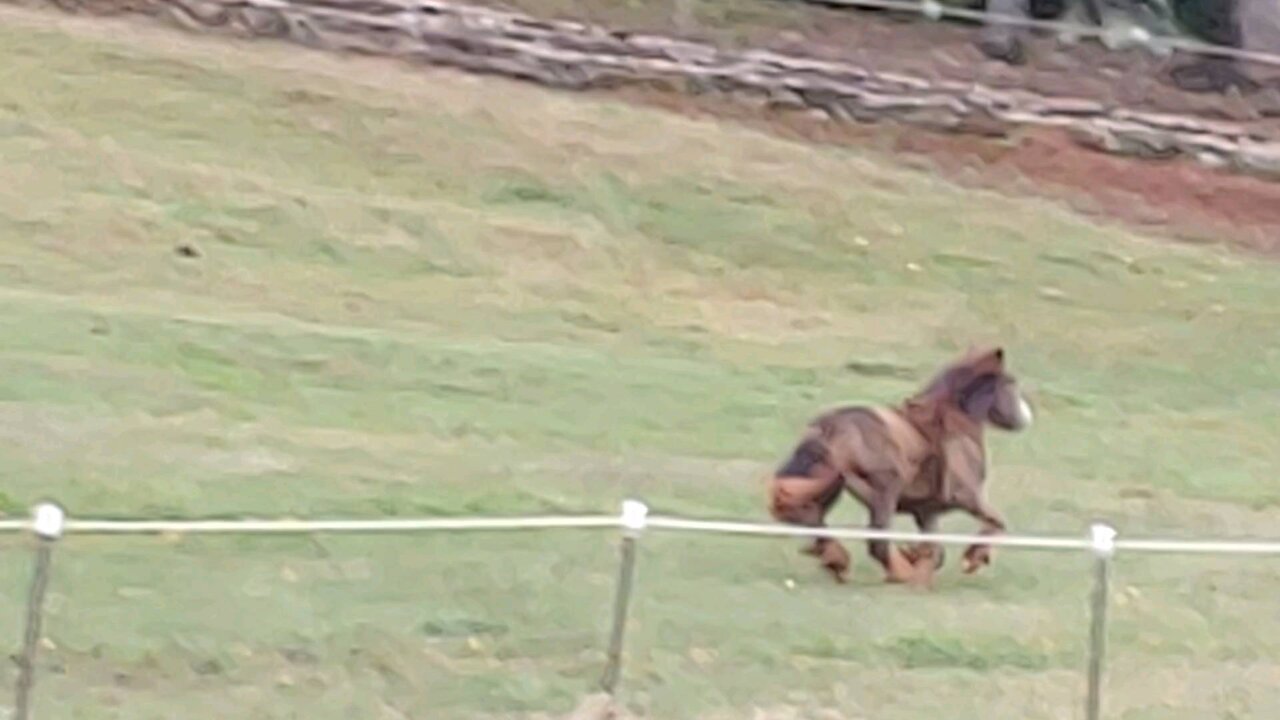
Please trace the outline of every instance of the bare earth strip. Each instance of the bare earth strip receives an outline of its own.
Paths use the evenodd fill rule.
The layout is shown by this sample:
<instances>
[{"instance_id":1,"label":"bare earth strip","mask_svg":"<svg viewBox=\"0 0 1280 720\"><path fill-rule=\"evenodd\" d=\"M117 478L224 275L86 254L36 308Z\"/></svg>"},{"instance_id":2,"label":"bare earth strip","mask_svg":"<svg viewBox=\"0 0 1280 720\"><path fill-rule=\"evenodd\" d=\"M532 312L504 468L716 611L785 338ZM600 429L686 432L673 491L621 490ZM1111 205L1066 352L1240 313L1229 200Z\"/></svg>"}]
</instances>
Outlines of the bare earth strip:
<instances>
[{"instance_id":1,"label":"bare earth strip","mask_svg":"<svg viewBox=\"0 0 1280 720\"><path fill-rule=\"evenodd\" d=\"M1063 197L1080 211L1100 213L1186 239L1237 244L1268 253L1276 251L1280 225L1280 186L1182 161L1137 163L1083 151L1055 130L1022 129L1001 140L932 132L884 122L871 129L850 123L816 120L804 113L753 107L743 109L730 100L707 97L698 98L629 89L617 93L684 112L703 112L768 126L776 132L797 134L809 139L877 145L892 152L930 161L932 168L954 179L1011 192ZM934 32L926 27L884 23L875 18L866 18L868 37L876 38L875 28L903 35ZM1203 109L1164 101L1153 106L1136 101L1129 105L1123 92L1119 99L1126 107L1197 112ZM1075 60L1086 68L1088 60L1112 62L1107 57L1080 47L1072 52L1086 56ZM1023 73L1031 88L1070 92L1070 87L1037 84L1034 70ZM894 69L893 54L880 54L872 65ZM1125 78L1149 76L1153 69L1138 65ZM806 53L818 52L823 45L806 45ZM924 77L938 74L912 67ZM1136 97L1165 97L1139 93Z\"/></svg>"}]
</instances>

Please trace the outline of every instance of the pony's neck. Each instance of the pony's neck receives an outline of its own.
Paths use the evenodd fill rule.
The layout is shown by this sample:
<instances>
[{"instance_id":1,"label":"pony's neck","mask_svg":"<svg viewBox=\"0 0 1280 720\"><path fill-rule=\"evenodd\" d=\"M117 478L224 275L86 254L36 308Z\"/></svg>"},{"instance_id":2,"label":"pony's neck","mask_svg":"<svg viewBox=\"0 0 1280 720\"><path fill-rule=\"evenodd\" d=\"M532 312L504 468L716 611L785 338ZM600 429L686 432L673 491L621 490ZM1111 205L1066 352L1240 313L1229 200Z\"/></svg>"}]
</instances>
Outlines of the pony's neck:
<instances>
[{"instance_id":1,"label":"pony's neck","mask_svg":"<svg viewBox=\"0 0 1280 720\"><path fill-rule=\"evenodd\" d=\"M927 393L923 393L907 400L899 409L901 415L926 437L937 438L945 434L958 433L979 439L983 433L983 422L965 412L954 398L940 397Z\"/></svg>"}]
</instances>

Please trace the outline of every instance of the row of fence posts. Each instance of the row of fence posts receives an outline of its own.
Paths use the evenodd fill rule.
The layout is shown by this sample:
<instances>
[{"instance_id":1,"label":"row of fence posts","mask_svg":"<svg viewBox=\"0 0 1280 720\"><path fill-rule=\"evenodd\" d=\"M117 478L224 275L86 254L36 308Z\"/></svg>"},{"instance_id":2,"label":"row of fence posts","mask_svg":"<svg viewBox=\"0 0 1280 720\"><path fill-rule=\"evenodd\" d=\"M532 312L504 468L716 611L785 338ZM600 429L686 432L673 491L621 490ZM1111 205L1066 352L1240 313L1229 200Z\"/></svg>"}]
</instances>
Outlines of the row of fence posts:
<instances>
[{"instance_id":1,"label":"row of fence posts","mask_svg":"<svg viewBox=\"0 0 1280 720\"><path fill-rule=\"evenodd\" d=\"M1102 715L1102 694L1112 562L1115 552L1116 531L1112 527L1102 524L1094 524L1090 530L1090 549L1095 558L1093 584L1090 606L1090 628L1087 669L1086 720L1099 720ZM616 697L621 677L624 639L636 574L637 542L646 526L648 508L641 502L629 500L623 503L621 518L623 533L620 546L620 562L605 672L601 680L601 688L612 697Z\"/></svg>"},{"instance_id":2,"label":"row of fence posts","mask_svg":"<svg viewBox=\"0 0 1280 720\"><path fill-rule=\"evenodd\" d=\"M1086 720L1099 720L1102 715L1102 696L1112 561L1115 553L1116 530L1104 524L1094 524L1090 530L1090 549L1095 558L1093 584L1090 606L1090 626L1087 671ZM620 546L620 563L605 670L601 680L601 688L612 697L616 697L621 677L624 641L636 572L637 542L646 526L648 508L641 502L629 500L623 502L621 518L623 533Z\"/></svg>"},{"instance_id":3,"label":"row of fence posts","mask_svg":"<svg viewBox=\"0 0 1280 720\"><path fill-rule=\"evenodd\" d=\"M36 676L36 661L42 633L44 600L48 586L54 547L64 534L66 514L56 505L48 503L36 506L31 527L36 541L33 573L27 600L23 645L18 660L18 674L15 691L14 720L31 720L33 693ZM620 559L605 666L600 682L601 689L616 700L622 676L625 638L635 584L638 543L648 523L648 507L642 502L627 499L622 505ZM1100 720L1102 713L1102 694L1112 560L1115 553L1116 531L1107 525L1096 524L1091 527L1090 547L1095 559L1093 583L1090 606L1090 627L1087 672L1086 720Z\"/></svg>"}]
</instances>

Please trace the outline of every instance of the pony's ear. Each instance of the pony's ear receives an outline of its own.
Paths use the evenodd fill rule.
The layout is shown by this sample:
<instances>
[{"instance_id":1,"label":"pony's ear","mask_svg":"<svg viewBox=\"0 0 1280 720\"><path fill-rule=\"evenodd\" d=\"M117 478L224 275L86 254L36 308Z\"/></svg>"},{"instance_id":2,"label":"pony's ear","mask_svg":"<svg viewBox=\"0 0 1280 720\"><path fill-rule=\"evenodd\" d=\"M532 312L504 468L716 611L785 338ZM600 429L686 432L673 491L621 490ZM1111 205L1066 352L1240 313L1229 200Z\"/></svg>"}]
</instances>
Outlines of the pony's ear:
<instances>
[{"instance_id":1,"label":"pony's ear","mask_svg":"<svg viewBox=\"0 0 1280 720\"><path fill-rule=\"evenodd\" d=\"M979 372L1004 371L1005 351L1002 346L989 347L983 348L975 348L970 351L967 362L970 367Z\"/></svg>"},{"instance_id":2,"label":"pony's ear","mask_svg":"<svg viewBox=\"0 0 1280 720\"><path fill-rule=\"evenodd\" d=\"M1002 346L986 347L971 345L968 349L964 356L964 360L975 364L990 361L1002 366L1005 359L1005 351Z\"/></svg>"}]
</instances>

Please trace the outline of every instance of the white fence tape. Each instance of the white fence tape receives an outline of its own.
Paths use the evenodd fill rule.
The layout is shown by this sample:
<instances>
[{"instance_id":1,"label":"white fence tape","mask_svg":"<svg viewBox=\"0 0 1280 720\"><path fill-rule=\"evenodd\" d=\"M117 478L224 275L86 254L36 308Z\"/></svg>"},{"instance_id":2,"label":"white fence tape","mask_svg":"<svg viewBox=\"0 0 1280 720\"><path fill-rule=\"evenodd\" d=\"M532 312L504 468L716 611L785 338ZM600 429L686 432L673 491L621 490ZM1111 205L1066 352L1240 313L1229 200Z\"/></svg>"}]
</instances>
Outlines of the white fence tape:
<instances>
[{"instance_id":1,"label":"white fence tape","mask_svg":"<svg viewBox=\"0 0 1280 720\"><path fill-rule=\"evenodd\" d=\"M718 534L808 538L820 536L852 541L881 540L908 542L931 542L947 545L983 544L1028 549L1084 551L1097 549L1098 537L1086 536L989 535L900 531L845 527L812 528L780 524L686 518L660 515L647 515L647 508L637 501L628 501L621 515L348 519L259 519L207 520L194 519L126 520L75 518L48 509L58 507L47 503L36 508L31 519L0 519L0 533L32 532L48 536L48 525L56 515L63 535L384 533L503 531L543 529L600 529L615 528L631 531L644 528L652 530ZM1189 540L1110 537L1105 540L1114 551L1125 552L1249 555L1280 554L1280 540Z\"/></svg>"},{"instance_id":2,"label":"white fence tape","mask_svg":"<svg viewBox=\"0 0 1280 720\"><path fill-rule=\"evenodd\" d=\"M58 540L67 535L124 535L169 533L230 534L367 533L489 531L549 529L620 529L622 554L607 663L600 687L611 696L616 693L621 676L624 638L635 573L637 541L645 530L782 537L830 537L851 540L925 541L943 544L981 544L1049 550L1091 551L1097 559L1090 615L1089 663L1087 669L1086 720L1101 720L1109 578L1116 551L1252 555L1280 554L1280 541L1132 540L1118 538L1113 527L1094 523L1084 537L1063 537L902 532L854 528L812 528L773 524L652 516L641 501L627 500L618 515L512 517L348 519L135 520L79 519L69 516L54 502L37 505L29 520L0 519L0 533L28 532L39 538L16 689L15 720L29 720L45 593L53 549Z\"/></svg>"}]
</instances>

